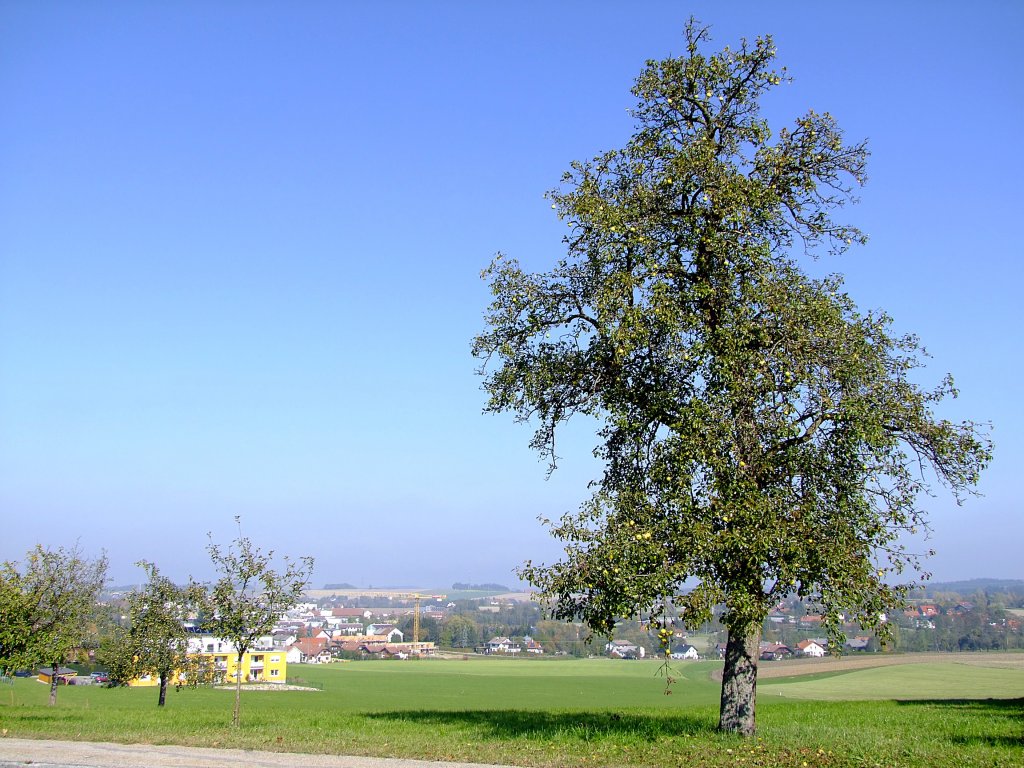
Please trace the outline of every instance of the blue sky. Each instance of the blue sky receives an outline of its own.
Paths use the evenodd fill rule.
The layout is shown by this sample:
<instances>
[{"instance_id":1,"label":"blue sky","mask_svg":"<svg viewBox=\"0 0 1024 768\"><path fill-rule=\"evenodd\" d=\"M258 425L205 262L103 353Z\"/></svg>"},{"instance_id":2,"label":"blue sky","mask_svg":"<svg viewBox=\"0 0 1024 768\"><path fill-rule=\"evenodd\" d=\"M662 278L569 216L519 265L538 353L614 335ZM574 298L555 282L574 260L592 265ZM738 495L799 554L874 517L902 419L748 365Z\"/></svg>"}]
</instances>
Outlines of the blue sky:
<instances>
[{"instance_id":1,"label":"blue sky","mask_svg":"<svg viewBox=\"0 0 1024 768\"><path fill-rule=\"evenodd\" d=\"M543 197L571 162L623 144L631 133L629 87L647 59L681 53L685 19L692 13L713 27L716 48L770 32L795 82L778 90L763 106L777 128L809 108L834 113L849 136L870 140L869 183L848 218L872 236L867 246L808 269L843 272L860 307L889 310L898 329L918 333L933 356L925 381L952 371L963 393L941 415L993 422L997 457L982 482L983 496L959 508L945 496L932 501L936 578L1023 577L1020 472L1024 457L1021 387L1019 184L1024 9L1015 3L544 3L5 2L0 14L0 558L17 558L37 542L107 549L117 583L139 579L134 560L151 559L170 575L208 577L207 532L227 543L241 514L245 533L267 548L318 559L314 580L444 587L455 581L513 581L512 569L527 558L551 562L560 550L536 519L576 508L598 469L589 455L593 432L579 424L562 441L564 461L552 478L527 446L531 431L506 417L486 416L469 346L489 297L478 274L497 250L543 270L562 254L562 228Z\"/></svg>"}]
</instances>

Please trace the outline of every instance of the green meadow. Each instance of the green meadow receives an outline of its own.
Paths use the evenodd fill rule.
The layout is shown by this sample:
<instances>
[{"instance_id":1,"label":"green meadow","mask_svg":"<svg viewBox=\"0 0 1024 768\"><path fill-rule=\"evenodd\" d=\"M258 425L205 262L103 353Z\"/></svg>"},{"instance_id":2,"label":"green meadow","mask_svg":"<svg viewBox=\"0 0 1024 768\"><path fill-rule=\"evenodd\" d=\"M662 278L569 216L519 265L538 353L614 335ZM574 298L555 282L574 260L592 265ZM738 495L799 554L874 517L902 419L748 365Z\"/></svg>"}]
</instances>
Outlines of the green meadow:
<instances>
[{"instance_id":1,"label":"green meadow","mask_svg":"<svg viewBox=\"0 0 1024 768\"><path fill-rule=\"evenodd\" d=\"M762 680L759 684L758 739L746 740L715 733L719 685L712 677L720 662L677 663L668 696L656 661L484 659L349 663L289 668L289 683L310 686L308 691L244 691L241 727L230 727L232 691L208 689L173 691L164 710L156 708L156 689L60 688L57 707L46 707L47 686L26 678L0 687L0 729L4 736L262 749L277 751L368 755L534 766L1024 766L1024 664L987 665L981 656L975 664L932 662Z\"/></svg>"}]
</instances>

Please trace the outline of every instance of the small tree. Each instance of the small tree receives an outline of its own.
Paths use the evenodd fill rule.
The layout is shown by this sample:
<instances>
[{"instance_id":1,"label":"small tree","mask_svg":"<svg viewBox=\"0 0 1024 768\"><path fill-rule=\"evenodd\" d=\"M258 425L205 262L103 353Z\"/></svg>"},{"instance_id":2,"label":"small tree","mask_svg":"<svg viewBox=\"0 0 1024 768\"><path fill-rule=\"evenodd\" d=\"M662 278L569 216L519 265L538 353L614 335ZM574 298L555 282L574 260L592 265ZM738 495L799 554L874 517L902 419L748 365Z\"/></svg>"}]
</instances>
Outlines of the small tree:
<instances>
[{"instance_id":1,"label":"small tree","mask_svg":"<svg viewBox=\"0 0 1024 768\"><path fill-rule=\"evenodd\" d=\"M239 725L240 697L243 658L259 638L271 632L283 612L298 603L307 585L313 566L313 558L303 557L296 562L284 557L284 571L272 569L273 551L263 552L239 532L239 537L227 550L210 541L207 548L215 570L219 575L210 592L210 608L213 616L206 625L210 631L233 644L236 654L236 693L232 721L235 726Z\"/></svg>"},{"instance_id":2,"label":"small tree","mask_svg":"<svg viewBox=\"0 0 1024 768\"><path fill-rule=\"evenodd\" d=\"M2 632L6 638L4 656L19 664L36 663L51 669L50 706L56 705L59 668L87 643L94 631L97 599L106 579L107 561L105 554L93 560L85 557L78 547L50 549L38 545L27 555L23 573L19 573L16 566L10 563L4 565L2 600L11 616L13 624Z\"/></svg>"},{"instance_id":3,"label":"small tree","mask_svg":"<svg viewBox=\"0 0 1024 768\"><path fill-rule=\"evenodd\" d=\"M195 686L211 680L211 667L200 654L188 654L188 632L185 622L201 610L206 598L205 589L190 580L186 586L179 586L161 574L154 564L142 561L137 564L147 573L147 582L141 589L131 592L127 598L127 627L117 626L101 649L102 658L115 682L124 683L145 674L156 675L159 680L158 706L165 706L167 685L173 679L177 687L184 685Z\"/></svg>"},{"instance_id":4,"label":"small tree","mask_svg":"<svg viewBox=\"0 0 1024 768\"><path fill-rule=\"evenodd\" d=\"M437 620L428 616L420 619L419 626L419 640L423 642L438 642L441 636L440 629ZM404 642L409 642L413 640L416 620L415 617L410 615L405 617L398 622L397 627L403 634L403 638Z\"/></svg>"},{"instance_id":5,"label":"small tree","mask_svg":"<svg viewBox=\"0 0 1024 768\"><path fill-rule=\"evenodd\" d=\"M476 646L479 640L479 628L477 624L462 614L454 614L445 620L440 635L440 644L456 648L472 648Z\"/></svg>"},{"instance_id":6,"label":"small tree","mask_svg":"<svg viewBox=\"0 0 1024 768\"><path fill-rule=\"evenodd\" d=\"M474 342L492 412L509 411L538 425L532 444L555 464L555 431L574 414L592 416L603 424L595 454L606 466L590 500L552 528L566 544L566 560L550 566L528 563L521 573L548 597L555 618L581 619L598 633L610 633L617 618L648 612L656 625L677 609L691 629L703 624L721 604L728 637L722 686L720 729L753 734L759 633L770 607L791 591L820 604L828 631L839 637L841 611L881 631L879 615L901 604L907 588L893 577L920 563L901 537L925 529L928 515L918 502L937 482L960 497L970 492L990 457L990 442L973 422L953 423L936 417L931 408L956 391L948 378L931 392L914 383L924 353L915 337L894 335L887 315L859 312L837 276L812 280L798 265L795 253L840 252L866 239L856 228L832 219L865 178L866 144L846 142L832 115L810 111L775 133L759 115L760 97L788 78L773 66L775 50L770 36L706 55L708 31L690 22L684 56L649 62L634 86L636 130L626 147L574 164L550 197L569 228L567 255L548 273L530 274L500 255L485 272L493 293L486 329Z\"/></svg>"}]
</instances>

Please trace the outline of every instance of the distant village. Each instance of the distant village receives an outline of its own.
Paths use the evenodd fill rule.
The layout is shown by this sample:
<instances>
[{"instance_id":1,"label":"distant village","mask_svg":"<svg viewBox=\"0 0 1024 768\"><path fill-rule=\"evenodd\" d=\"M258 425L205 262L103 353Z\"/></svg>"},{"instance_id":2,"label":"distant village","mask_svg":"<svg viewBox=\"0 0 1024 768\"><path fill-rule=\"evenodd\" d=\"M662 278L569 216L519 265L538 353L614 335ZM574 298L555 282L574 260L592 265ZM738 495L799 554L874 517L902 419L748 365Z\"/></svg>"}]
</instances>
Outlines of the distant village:
<instances>
[{"instance_id":1,"label":"distant village","mask_svg":"<svg viewBox=\"0 0 1024 768\"><path fill-rule=\"evenodd\" d=\"M531 658L550 656L607 657L626 661L666 654L650 625L645 620L622 620L611 637L590 637L583 625L545 620L538 605L526 593L448 599L443 595L360 594L324 595L293 606L280 617L272 632L260 638L238 663L233 645L204 631L200 622L190 624L188 652L209 658L221 682L233 682L239 675L245 683L286 684L290 665L335 663L350 660L403 660L474 655ZM1024 589L1017 591L980 591L966 597L955 592L917 598L898 615L881 617L892 629L892 641L884 648L875 635L850 622L842 625L846 638L841 650L833 647L822 627L822 617L796 598L780 602L765 620L758 654L761 662L821 657L831 653L854 654L890 651L939 651L1004 650L1024 647ZM725 651L725 629L714 621L692 633L678 625L673 629L667 655L675 662L722 658ZM60 668L61 681L75 685L105 681L102 670L88 675L72 668ZM146 676L127 682L131 685L156 685L156 681ZM108 596L108 607L116 610L119 595ZM50 670L40 670L40 679L49 680Z\"/></svg>"},{"instance_id":2,"label":"distant village","mask_svg":"<svg viewBox=\"0 0 1024 768\"><path fill-rule=\"evenodd\" d=\"M272 636L265 638L265 647L282 651L289 663L326 663L349 659L407 659L466 653L517 657L605 655L617 659L640 659L658 654L662 649L645 621L622 621L612 638L592 638L578 625L543 620L539 607L525 596L450 600L434 599L417 606L411 601L368 596L342 598L323 598L298 605L280 621ZM1009 594L1005 600L993 600L983 594L969 601L956 594L936 599L918 599L897 616L882 616L883 621L892 624L894 638L889 648L883 648L877 637L849 621L841 626L847 637L841 649L835 649L822 628L822 615L809 611L807 605L796 599L780 602L766 619L759 655L762 662L794 658L818 658L838 650L841 654L873 653L885 650L971 650L1021 647L1024 595ZM678 627L673 633L668 656L677 661L722 658L725 651L724 628L714 623L693 633ZM421 626L421 637L413 637L413 629Z\"/></svg>"}]
</instances>

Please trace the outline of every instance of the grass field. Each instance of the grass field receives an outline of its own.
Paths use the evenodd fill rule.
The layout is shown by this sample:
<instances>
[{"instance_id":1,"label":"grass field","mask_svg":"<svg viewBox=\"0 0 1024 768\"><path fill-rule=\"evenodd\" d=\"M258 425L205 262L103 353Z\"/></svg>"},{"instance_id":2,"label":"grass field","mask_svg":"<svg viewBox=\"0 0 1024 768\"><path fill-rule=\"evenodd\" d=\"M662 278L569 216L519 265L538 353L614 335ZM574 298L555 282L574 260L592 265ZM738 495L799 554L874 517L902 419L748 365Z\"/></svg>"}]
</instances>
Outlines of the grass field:
<instances>
[{"instance_id":1,"label":"grass field","mask_svg":"<svg viewBox=\"0 0 1024 768\"><path fill-rule=\"evenodd\" d=\"M172 693L164 710L157 709L155 689L61 688L56 709L45 706L47 687L26 678L0 687L0 730L5 736L229 747L282 751L410 757L539 766L977 766L1024 766L1024 667L1017 656L994 668L1000 657L978 655L981 665L958 664L968 655L956 655L952 660L771 679L759 684L759 739L748 741L715 733L719 687L712 677L720 662L679 663L671 695L664 695L664 681L656 676L657 663L603 660L513 660L480 659L409 662L355 662L325 666L292 666L288 682L306 682L318 691L244 692L241 728L230 728L232 692L208 689Z\"/></svg>"}]
</instances>

